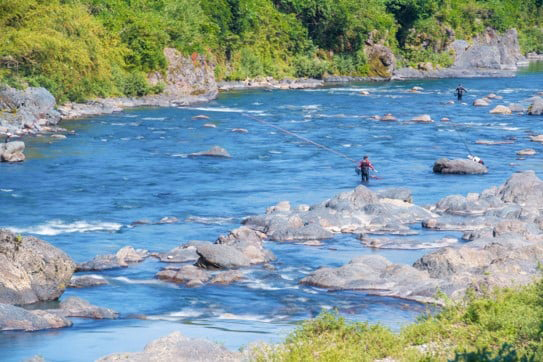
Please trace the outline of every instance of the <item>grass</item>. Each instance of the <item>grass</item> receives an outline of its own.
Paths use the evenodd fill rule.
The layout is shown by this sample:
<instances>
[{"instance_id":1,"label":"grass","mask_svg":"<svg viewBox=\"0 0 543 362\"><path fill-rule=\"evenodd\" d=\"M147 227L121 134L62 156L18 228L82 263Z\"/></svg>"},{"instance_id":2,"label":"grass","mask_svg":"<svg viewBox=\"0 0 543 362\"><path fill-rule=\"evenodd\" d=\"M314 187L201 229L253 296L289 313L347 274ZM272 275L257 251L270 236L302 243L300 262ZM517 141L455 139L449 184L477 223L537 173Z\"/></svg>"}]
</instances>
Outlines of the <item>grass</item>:
<instances>
[{"instance_id":1,"label":"grass","mask_svg":"<svg viewBox=\"0 0 543 362\"><path fill-rule=\"evenodd\" d=\"M261 346L253 353L256 361L373 361L387 358L397 361L543 361L543 280L530 285L516 288L501 288L476 296L472 292L467 294L464 301L448 305L435 315L422 315L417 322L402 329L398 334L383 326L359 322L348 322L336 312L326 312L314 319L305 322L289 335L284 343L276 346Z\"/></svg>"}]
</instances>

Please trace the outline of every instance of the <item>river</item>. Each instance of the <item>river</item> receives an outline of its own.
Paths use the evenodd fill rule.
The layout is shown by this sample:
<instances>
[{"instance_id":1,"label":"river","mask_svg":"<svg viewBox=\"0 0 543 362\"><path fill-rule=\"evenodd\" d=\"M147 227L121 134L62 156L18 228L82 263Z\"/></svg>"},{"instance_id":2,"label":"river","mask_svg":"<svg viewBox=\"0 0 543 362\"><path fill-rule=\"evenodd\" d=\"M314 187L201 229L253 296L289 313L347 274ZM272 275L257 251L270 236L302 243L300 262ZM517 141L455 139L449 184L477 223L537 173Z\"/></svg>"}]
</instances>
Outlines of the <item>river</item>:
<instances>
[{"instance_id":1,"label":"river","mask_svg":"<svg viewBox=\"0 0 543 362\"><path fill-rule=\"evenodd\" d=\"M543 89L543 72L538 68L521 70L515 78L452 79L330 85L323 88L300 90L253 90L224 93L209 103L189 107L131 109L115 114L65 122L61 125L76 132L65 140L27 139L26 163L0 165L0 227L40 237L67 252L77 263L89 260L98 254L113 253L125 245L163 252L190 240L212 240L239 226L244 216L263 213L267 207L287 199L293 204L315 204L360 184L350 161L248 118L244 114L262 119L358 160L367 153L379 172L370 182L370 189L405 187L412 190L416 204L430 204L449 194L465 194L503 183L514 171L531 169L543 177L542 146L529 140L529 133L543 133L541 116L488 114L493 105L524 101ZM362 246L355 235L341 235L318 246L265 242L278 258L268 267L256 266L243 270L247 279L231 285L191 288L155 280L154 275L166 265L152 258L129 267L98 273L110 281L108 286L67 290L62 297L77 296L97 305L118 310L122 317L114 321L74 319L74 327L30 333L6 332L0 334L0 360L17 361L39 354L49 361L89 361L113 352L140 351L147 342L176 330L190 337L204 337L235 350L254 341L279 342L302 320L318 315L320 311L336 308L349 319L383 324L397 330L428 310L428 306L397 299L371 296L355 291L332 292L297 284L302 277L322 266L340 266L359 254L378 253L397 263L410 264L430 250L373 250ZM432 165L439 157L464 158L469 154L464 143L490 167L485 176L445 176L432 174ZM187 154L208 149L217 144L231 153L232 159L192 158ZM135 220L157 221L166 215L180 218L180 223L131 226ZM472 107L472 101L491 93L504 97L493 101L490 107ZM448 104L458 83L467 89L463 104ZM423 113L437 121L430 124L404 122ZM534 147L539 153L519 161L517 150ZM516 140L512 144L490 145L474 144L478 140ZM400 122L381 122L371 117L391 112ZM420 239L435 238L437 232L420 231ZM444 232L438 235L459 238L458 232ZM424 88L418 93L409 92L414 85ZM208 115L208 120L192 119L195 115ZM248 129L248 133L231 132L235 128ZM369 90L369 96L360 95L361 90Z\"/></svg>"}]
</instances>

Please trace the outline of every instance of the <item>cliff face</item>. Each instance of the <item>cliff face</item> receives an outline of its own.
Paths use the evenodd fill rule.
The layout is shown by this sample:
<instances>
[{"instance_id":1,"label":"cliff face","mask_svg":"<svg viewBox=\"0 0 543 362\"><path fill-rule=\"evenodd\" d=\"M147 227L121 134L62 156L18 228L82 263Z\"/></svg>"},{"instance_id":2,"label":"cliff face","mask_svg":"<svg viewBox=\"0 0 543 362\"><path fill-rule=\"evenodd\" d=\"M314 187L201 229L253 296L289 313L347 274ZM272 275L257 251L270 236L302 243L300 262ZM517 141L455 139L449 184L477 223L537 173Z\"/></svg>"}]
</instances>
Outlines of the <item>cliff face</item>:
<instances>
[{"instance_id":1,"label":"cliff face","mask_svg":"<svg viewBox=\"0 0 543 362\"><path fill-rule=\"evenodd\" d=\"M476 37L471 45L467 42L463 40L455 40L451 46L455 50L456 57L453 68L460 68L464 69L475 68L479 68L509 70L516 70L518 61L523 59L520 49L517 32L514 28L500 35L493 29L489 28L483 33Z\"/></svg>"},{"instance_id":2,"label":"cliff face","mask_svg":"<svg viewBox=\"0 0 543 362\"><path fill-rule=\"evenodd\" d=\"M216 96L218 92L218 88L214 74L215 65L206 60L204 56L195 53L190 57L183 56L178 50L171 48L165 48L164 53L168 63L168 67L165 75L159 72L152 73L149 77L149 81L152 86L161 83L165 83L164 95L173 98L188 96L203 96L212 98Z\"/></svg>"}]
</instances>

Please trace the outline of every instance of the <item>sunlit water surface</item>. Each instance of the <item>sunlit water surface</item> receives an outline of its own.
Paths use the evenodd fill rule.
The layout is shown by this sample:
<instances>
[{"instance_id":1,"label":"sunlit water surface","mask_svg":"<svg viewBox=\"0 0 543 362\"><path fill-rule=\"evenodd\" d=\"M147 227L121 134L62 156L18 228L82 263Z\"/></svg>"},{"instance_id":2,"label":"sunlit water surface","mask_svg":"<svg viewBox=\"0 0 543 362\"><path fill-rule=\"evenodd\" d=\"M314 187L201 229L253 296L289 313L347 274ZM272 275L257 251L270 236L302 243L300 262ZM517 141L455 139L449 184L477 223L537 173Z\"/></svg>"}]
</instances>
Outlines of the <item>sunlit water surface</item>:
<instances>
[{"instance_id":1,"label":"sunlit water surface","mask_svg":"<svg viewBox=\"0 0 543 362\"><path fill-rule=\"evenodd\" d=\"M543 73L523 71L516 78L435 80L336 85L310 90L272 91L258 90L226 93L210 103L184 108L154 108L132 109L116 114L64 122L63 126L77 133L65 140L26 139L28 160L21 164L0 164L0 226L42 238L65 251L77 262L87 261L98 254L113 253L125 245L163 252L190 240L212 240L238 226L244 216L265 212L265 208L285 199L294 204L314 204L359 185L351 162L244 116L249 114L357 159L368 153L378 170L379 179L371 179L370 188L408 187L419 205L434 203L446 195L476 192L501 183L517 170L532 169L542 175L541 144L530 142L528 135L543 133L541 116L488 114L492 106L517 102L528 105L526 99L542 90ZM110 285L85 289L68 289L62 297L79 296L94 304L119 310L122 318L112 321L74 320L74 327L33 333L10 332L0 334L0 360L17 361L40 353L49 361L89 361L109 353L141 350L148 341L177 330L191 337L205 337L234 350L256 340L279 342L301 321L335 307L349 319L384 324L397 331L427 310L427 306L402 300L370 296L356 291L332 292L297 284L302 277L322 266L340 266L359 254L381 254L396 263L410 264L430 250L372 250L361 245L354 235L341 235L317 247L285 243L265 243L277 256L270 269L259 265L243 270L247 280L230 285L189 288L156 280L153 276L166 265L153 259L126 268L102 272ZM483 176L440 176L432 173L431 166L438 157L464 158L468 153L467 147L486 162L491 172ZM191 158L186 155L216 146L224 147L232 155L231 159ZM165 216L175 216L182 221L176 224L129 226L133 221L145 219L154 222ZM473 100L491 93L504 97L488 107L471 107ZM459 81L468 89L463 103L448 104ZM436 123L420 124L404 122L420 114L430 114ZM418 237L430 240L459 234L422 231ZM512 144L488 146L475 144L475 140L517 140ZM534 147L539 153L523 160L516 159L517 150ZM400 123L380 122L370 116L392 113ZM207 120L193 120L193 115L209 115ZM414 86L424 87L418 94L408 91ZM248 129L248 133L231 132L235 128ZM370 96L359 95L360 90L369 90ZM204 127L205 123L216 124L216 128ZM133 315L146 315L146 321ZM447 116L451 122L438 121Z\"/></svg>"}]
</instances>

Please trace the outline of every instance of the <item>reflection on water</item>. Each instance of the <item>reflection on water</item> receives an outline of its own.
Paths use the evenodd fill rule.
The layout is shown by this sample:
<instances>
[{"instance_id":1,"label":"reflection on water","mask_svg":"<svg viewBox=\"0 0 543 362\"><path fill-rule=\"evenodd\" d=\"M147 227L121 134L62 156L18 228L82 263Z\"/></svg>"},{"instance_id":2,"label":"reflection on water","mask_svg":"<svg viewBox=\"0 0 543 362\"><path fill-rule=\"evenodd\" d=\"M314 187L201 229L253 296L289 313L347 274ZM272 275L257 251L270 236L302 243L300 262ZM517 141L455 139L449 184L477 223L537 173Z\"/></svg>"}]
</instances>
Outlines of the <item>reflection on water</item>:
<instances>
[{"instance_id":1,"label":"reflection on water","mask_svg":"<svg viewBox=\"0 0 543 362\"><path fill-rule=\"evenodd\" d=\"M179 108L141 108L104 116L66 122L61 125L76 132L65 140L50 142L43 138L27 140L27 162L16 165L0 164L0 226L38 235L66 252L79 263L100 254L113 253L125 245L163 252L190 240L212 240L238 226L245 215L263 213L267 207L287 199L294 205L317 203L359 185L351 162L243 116L245 112L357 159L367 153L379 171L379 180L371 179L370 188L405 187L411 189L417 204L430 204L449 194L476 192L501 183L517 170L534 169L541 177L543 146L529 141L528 134L541 132L541 118L518 114L506 116L488 114L493 105L515 103L527 106L533 94L542 90L542 73L530 73L543 65L533 63L515 78L434 80L334 85L319 89L284 91L241 91L221 95L219 99L197 107ZM396 263L410 264L429 250L381 250L364 247L354 235L340 235L317 246L267 242L266 246L278 257L271 265L243 269L246 279L232 285L188 288L158 281L153 277L165 264L153 259L125 268L98 273L110 283L106 286L67 290L63 297L78 296L98 305L121 311L121 319L114 321L75 320L74 328L33 333L4 333L0 335L1 360L16 361L38 354L52 361L88 361L112 352L141 350L147 342L177 329L188 336L209 338L234 349L256 340L279 341L301 321L334 308L350 319L384 324L396 330L427 310L427 306L392 298L373 297L356 291L331 292L298 284L299 280L321 266L340 266L360 254L379 254ZM444 176L431 173L432 162L441 157L466 157L469 151L482 158L491 171L485 176ZM189 158L185 155L209 149L216 145L227 149L232 159ZM459 238L459 232L440 233L422 230L419 225L412 225L418 235L409 237L429 242L445 237ZM504 97L486 107L472 107L472 101L491 93ZM454 102L454 89L460 81L468 90L462 105ZM428 113L436 122L427 125L408 122L411 118ZM516 150L533 147L539 153L525 159L517 159ZM392 113L399 122L380 122L372 116ZM475 144L476 140L515 140L501 145ZM155 224L165 216L176 216L181 222L172 224ZM408 91L414 86L424 87L418 94ZM210 119L196 119L196 115L207 115ZM217 128L205 127L205 123L214 123ZM359 95L362 89L369 91L367 96ZM246 129L246 134L231 130ZM451 122L439 122L445 116Z\"/></svg>"}]
</instances>

